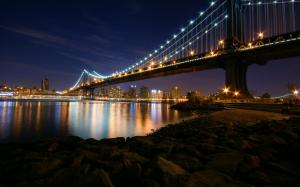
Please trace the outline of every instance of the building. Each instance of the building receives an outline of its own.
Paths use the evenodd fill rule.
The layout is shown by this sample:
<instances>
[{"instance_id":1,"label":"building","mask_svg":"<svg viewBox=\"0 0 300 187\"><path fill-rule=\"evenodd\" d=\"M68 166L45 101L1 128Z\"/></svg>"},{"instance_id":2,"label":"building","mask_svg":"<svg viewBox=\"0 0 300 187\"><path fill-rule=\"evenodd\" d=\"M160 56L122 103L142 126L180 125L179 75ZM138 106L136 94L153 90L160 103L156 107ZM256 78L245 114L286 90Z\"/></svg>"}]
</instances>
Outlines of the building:
<instances>
[{"instance_id":1,"label":"building","mask_svg":"<svg viewBox=\"0 0 300 187\"><path fill-rule=\"evenodd\" d=\"M171 91L170 95L171 99L180 99L182 95L181 89L177 86L174 86L171 90Z\"/></svg>"},{"instance_id":2,"label":"building","mask_svg":"<svg viewBox=\"0 0 300 187\"><path fill-rule=\"evenodd\" d=\"M151 89L151 98L154 99L163 99L163 95L164 97L163 92L164 91L158 90L153 89L152 91Z\"/></svg>"},{"instance_id":3,"label":"building","mask_svg":"<svg viewBox=\"0 0 300 187\"><path fill-rule=\"evenodd\" d=\"M150 94L149 93L149 88L145 86L142 86L140 89L139 97L141 98L145 98L143 99L149 98Z\"/></svg>"},{"instance_id":4,"label":"building","mask_svg":"<svg viewBox=\"0 0 300 187\"><path fill-rule=\"evenodd\" d=\"M128 91L128 98L137 98L138 94L137 93L136 85L130 85Z\"/></svg>"},{"instance_id":5,"label":"building","mask_svg":"<svg viewBox=\"0 0 300 187\"><path fill-rule=\"evenodd\" d=\"M121 88L122 87L117 86L113 86L109 88L108 91L108 97L111 98L122 98L123 96L123 92Z\"/></svg>"},{"instance_id":6,"label":"building","mask_svg":"<svg viewBox=\"0 0 300 187\"><path fill-rule=\"evenodd\" d=\"M42 80L41 83L41 87L42 91L49 91L49 80L46 78Z\"/></svg>"}]
</instances>

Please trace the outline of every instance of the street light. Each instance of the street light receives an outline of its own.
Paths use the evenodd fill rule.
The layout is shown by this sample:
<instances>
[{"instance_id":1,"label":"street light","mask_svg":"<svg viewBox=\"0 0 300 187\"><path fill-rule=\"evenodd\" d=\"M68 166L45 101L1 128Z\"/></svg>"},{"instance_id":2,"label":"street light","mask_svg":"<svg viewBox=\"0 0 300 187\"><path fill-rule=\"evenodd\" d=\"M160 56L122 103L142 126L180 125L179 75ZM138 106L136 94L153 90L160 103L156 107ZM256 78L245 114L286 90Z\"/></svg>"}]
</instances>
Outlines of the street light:
<instances>
[{"instance_id":1,"label":"street light","mask_svg":"<svg viewBox=\"0 0 300 187\"><path fill-rule=\"evenodd\" d=\"M225 87L223 90L224 93L227 94L229 93L229 88Z\"/></svg>"},{"instance_id":2,"label":"street light","mask_svg":"<svg viewBox=\"0 0 300 187\"><path fill-rule=\"evenodd\" d=\"M190 51L190 55L192 56L196 53L193 51L194 50Z\"/></svg>"},{"instance_id":3,"label":"street light","mask_svg":"<svg viewBox=\"0 0 300 187\"><path fill-rule=\"evenodd\" d=\"M264 33L262 32L260 32L257 34L259 39L263 39L264 37Z\"/></svg>"},{"instance_id":4,"label":"street light","mask_svg":"<svg viewBox=\"0 0 300 187\"><path fill-rule=\"evenodd\" d=\"M224 47L224 40L220 40L218 44L220 45L218 46Z\"/></svg>"}]
</instances>

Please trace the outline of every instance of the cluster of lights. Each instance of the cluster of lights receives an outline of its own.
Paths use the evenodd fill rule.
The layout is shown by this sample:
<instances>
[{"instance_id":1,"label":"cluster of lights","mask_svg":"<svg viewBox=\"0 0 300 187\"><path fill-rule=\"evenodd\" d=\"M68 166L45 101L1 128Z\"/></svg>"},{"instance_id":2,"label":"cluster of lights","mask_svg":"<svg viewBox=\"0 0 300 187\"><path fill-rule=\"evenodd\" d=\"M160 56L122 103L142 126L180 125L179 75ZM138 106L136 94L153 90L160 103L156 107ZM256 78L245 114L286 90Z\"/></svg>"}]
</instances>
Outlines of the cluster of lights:
<instances>
[{"instance_id":1,"label":"cluster of lights","mask_svg":"<svg viewBox=\"0 0 300 187\"><path fill-rule=\"evenodd\" d=\"M223 89L223 93L225 93L226 95L231 92L230 91L229 87L224 87ZM241 94L237 91L234 91L233 94L236 98L238 96Z\"/></svg>"},{"instance_id":2,"label":"cluster of lights","mask_svg":"<svg viewBox=\"0 0 300 187\"><path fill-rule=\"evenodd\" d=\"M291 0L287 1L283 1L279 2L276 0L272 1L274 2L267 2L263 3L262 1L254 2L248 2L246 5L250 6L255 5L263 5L276 4L281 3L279 4L289 3L293 3L298 2L300 1Z\"/></svg>"},{"instance_id":3,"label":"cluster of lights","mask_svg":"<svg viewBox=\"0 0 300 187\"><path fill-rule=\"evenodd\" d=\"M152 53L151 53L148 55L149 57L150 58L156 54L161 50L163 50L166 46L164 45L167 45L171 43L173 39L174 41L180 34L185 32L189 26L195 25L194 24L196 19L194 20L190 20L188 26L180 29L181 32L178 34L174 34L171 40L167 40L165 44L160 46L159 49L155 49L152 55ZM139 62L132 66L131 66L120 72L122 74L135 68L142 64L147 62L148 58L148 57L143 58L145 59L139 61ZM203 16L208 9L216 4L216 1L212 1L211 3L210 1L210 7L205 11L201 11L199 14L198 18ZM219 25L217 24L219 23L215 23L215 26ZM229 15L224 16L227 18L228 16ZM178 54L177 50L176 53L177 54ZM206 33L208 32L207 30ZM166 56L165 58L167 58Z\"/></svg>"}]
</instances>

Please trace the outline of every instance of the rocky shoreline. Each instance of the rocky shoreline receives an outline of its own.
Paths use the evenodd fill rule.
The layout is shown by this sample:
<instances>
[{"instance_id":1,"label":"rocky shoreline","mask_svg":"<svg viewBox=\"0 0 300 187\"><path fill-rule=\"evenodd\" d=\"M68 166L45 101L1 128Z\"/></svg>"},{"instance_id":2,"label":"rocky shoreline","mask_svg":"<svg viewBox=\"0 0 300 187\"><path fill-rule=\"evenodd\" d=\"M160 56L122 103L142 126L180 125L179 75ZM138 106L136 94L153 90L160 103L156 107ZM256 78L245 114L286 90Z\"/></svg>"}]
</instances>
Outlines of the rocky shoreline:
<instances>
[{"instance_id":1,"label":"rocky shoreline","mask_svg":"<svg viewBox=\"0 0 300 187\"><path fill-rule=\"evenodd\" d=\"M288 119L273 121L231 122L211 120L208 116L173 125L169 125L143 137L105 139L101 140L88 139L84 140L77 137L68 137L62 140L51 139L29 144L0 144L0 187L21 186L92 186L115 187L132 186L154 187L163 186L171 187L198 186L299 186L300 182L300 118L296 117Z\"/></svg>"}]
</instances>

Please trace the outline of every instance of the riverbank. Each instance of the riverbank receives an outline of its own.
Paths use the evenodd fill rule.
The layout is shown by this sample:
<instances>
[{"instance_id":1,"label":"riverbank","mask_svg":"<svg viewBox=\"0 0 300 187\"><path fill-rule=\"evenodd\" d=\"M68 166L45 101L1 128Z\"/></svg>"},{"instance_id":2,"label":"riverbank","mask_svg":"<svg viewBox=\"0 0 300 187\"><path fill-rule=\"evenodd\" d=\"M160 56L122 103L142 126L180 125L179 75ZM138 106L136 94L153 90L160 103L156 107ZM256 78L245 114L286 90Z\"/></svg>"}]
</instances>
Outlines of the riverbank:
<instances>
[{"instance_id":1,"label":"riverbank","mask_svg":"<svg viewBox=\"0 0 300 187\"><path fill-rule=\"evenodd\" d=\"M98 141L93 139L83 140L77 137L69 137L62 140L46 140L30 144L0 144L0 186L95 186L142 186L146 187L165 186L284 186L300 186L300 160L300 118L271 113L252 112L241 110L231 110L214 113L207 116L183 122L176 125L170 125L160 129L147 136L142 137L105 139ZM233 120L227 121L225 117L234 115Z\"/></svg>"}]
</instances>

